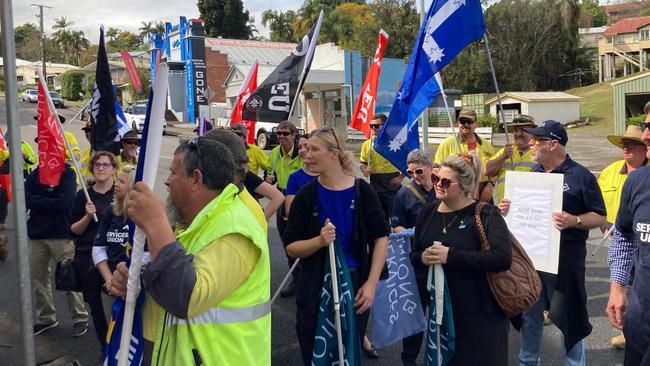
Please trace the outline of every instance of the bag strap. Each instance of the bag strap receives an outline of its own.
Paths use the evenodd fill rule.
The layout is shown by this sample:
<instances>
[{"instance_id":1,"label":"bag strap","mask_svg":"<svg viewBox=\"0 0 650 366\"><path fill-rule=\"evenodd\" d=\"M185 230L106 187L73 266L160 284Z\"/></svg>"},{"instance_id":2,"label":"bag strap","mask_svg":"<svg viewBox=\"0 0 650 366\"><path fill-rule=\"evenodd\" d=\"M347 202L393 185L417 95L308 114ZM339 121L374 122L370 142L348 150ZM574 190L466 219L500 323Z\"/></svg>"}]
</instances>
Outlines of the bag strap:
<instances>
[{"instance_id":1,"label":"bag strap","mask_svg":"<svg viewBox=\"0 0 650 366\"><path fill-rule=\"evenodd\" d=\"M427 202L427 200L423 197L421 193L417 191L417 189L413 186L412 182L411 184L406 185L406 187L422 204L426 204Z\"/></svg>"},{"instance_id":2,"label":"bag strap","mask_svg":"<svg viewBox=\"0 0 650 366\"><path fill-rule=\"evenodd\" d=\"M483 223L480 216L483 208L487 203L485 202L478 202L475 209L475 216L476 226L479 232L480 237L481 241L481 250L486 251L490 249L490 244L487 237Z\"/></svg>"}]
</instances>

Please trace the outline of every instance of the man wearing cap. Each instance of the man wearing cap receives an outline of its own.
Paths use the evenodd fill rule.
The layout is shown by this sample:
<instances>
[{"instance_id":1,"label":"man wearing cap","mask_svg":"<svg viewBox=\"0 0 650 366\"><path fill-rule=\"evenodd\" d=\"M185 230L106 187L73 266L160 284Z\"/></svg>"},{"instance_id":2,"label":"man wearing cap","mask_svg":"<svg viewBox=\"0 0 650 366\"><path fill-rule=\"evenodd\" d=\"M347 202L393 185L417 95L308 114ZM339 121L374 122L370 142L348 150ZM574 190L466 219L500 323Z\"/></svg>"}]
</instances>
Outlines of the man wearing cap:
<instances>
[{"instance_id":1,"label":"man wearing cap","mask_svg":"<svg viewBox=\"0 0 650 366\"><path fill-rule=\"evenodd\" d=\"M462 152L476 151L484 165L494 154L494 146L488 141L481 139L475 132L478 125L476 112L470 108L461 110L457 119L458 137ZM454 154L459 153L455 136L449 136L440 144L436 152L434 162L439 165L445 158ZM494 182L488 179L488 176L483 172L479 180L479 195L482 201L492 201L492 196Z\"/></svg>"},{"instance_id":2,"label":"man wearing cap","mask_svg":"<svg viewBox=\"0 0 650 366\"><path fill-rule=\"evenodd\" d=\"M121 140L122 151L118 157L118 171L122 171L124 166L129 165L137 166L138 161L137 156L137 150L139 146L140 142L140 138L135 131L127 131L123 136Z\"/></svg>"},{"instance_id":3,"label":"man wearing cap","mask_svg":"<svg viewBox=\"0 0 650 366\"><path fill-rule=\"evenodd\" d=\"M248 158L248 171L254 174L258 175L260 167L264 171L268 170L268 158L261 148L254 144L247 143L248 130L244 124L237 124L231 127L232 131L236 134L242 139L246 146L246 154Z\"/></svg>"},{"instance_id":4,"label":"man wearing cap","mask_svg":"<svg viewBox=\"0 0 650 366\"><path fill-rule=\"evenodd\" d=\"M598 179L599 185L606 205L607 213L607 219L606 226L602 227L604 232L614 224L619 207L623 185L629 174L640 167L648 164L648 160L646 156L647 149L642 137L642 132L640 126L632 125L628 127L623 135L607 135L608 141L622 149L623 155L623 160L619 160L611 164L602 171ZM612 338L611 343L614 347L621 349L625 348L625 338L622 332L621 334ZM613 283L616 279L610 279Z\"/></svg>"},{"instance_id":5,"label":"man wearing cap","mask_svg":"<svg viewBox=\"0 0 650 366\"><path fill-rule=\"evenodd\" d=\"M521 366L539 365L540 360L539 353L543 334L544 324L543 311L550 306L549 317L561 331L565 349L565 365L586 365L583 339L591 333L592 327L589 321L585 283L585 270L586 242L590 229L600 227L605 221L606 210L596 179L586 168L572 160L566 152L568 137L566 129L559 121L547 120L535 128L525 128L525 131L533 136L530 142L533 159L539 163L531 171L560 174L564 175L562 212L552 212L553 226L561 232L558 271L557 275L544 272L538 272L542 281L543 288L538 301L533 307L523 313L521 326L522 340L519 358ZM502 211L506 211L510 201L506 198L502 202Z\"/></svg>"},{"instance_id":6,"label":"man wearing cap","mask_svg":"<svg viewBox=\"0 0 650 366\"><path fill-rule=\"evenodd\" d=\"M364 176L369 178L370 184L377 194L383 211L385 215L386 220L389 221L393 210L393 204L395 196L401 187L401 183L404 178L404 176L398 169L382 156L375 151L373 147L375 140L387 118L385 114L375 114L372 119L369 125L371 129L371 137L362 144L360 155L360 169Z\"/></svg>"},{"instance_id":7,"label":"man wearing cap","mask_svg":"<svg viewBox=\"0 0 650 366\"><path fill-rule=\"evenodd\" d=\"M513 143L504 147L497 152L494 157L486 162L486 175L491 178L497 177L497 183L496 187L497 191L496 202L500 202L504 195L505 180L506 170L529 172L537 164L532 158L532 150L529 145L532 136L523 130L527 127L535 127L535 123L533 117L526 115L516 115L512 123L507 124L508 133L513 133Z\"/></svg>"}]
</instances>

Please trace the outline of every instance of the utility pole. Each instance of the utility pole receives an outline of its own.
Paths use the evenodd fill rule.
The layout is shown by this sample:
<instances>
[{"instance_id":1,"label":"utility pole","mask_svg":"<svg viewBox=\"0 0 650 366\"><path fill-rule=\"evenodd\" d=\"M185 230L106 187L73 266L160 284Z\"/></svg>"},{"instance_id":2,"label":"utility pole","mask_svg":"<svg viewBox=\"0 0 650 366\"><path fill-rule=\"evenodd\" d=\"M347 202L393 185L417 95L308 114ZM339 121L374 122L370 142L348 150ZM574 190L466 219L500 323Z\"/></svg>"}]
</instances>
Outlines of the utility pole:
<instances>
[{"instance_id":1,"label":"utility pole","mask_svg":"<svg viewBox=\"0 0 650 366\"><path fill-rule=\"evenodd\" d=\"M428 117L429 105L427 105L423 112L421 116L422 126L422 150L428 153L430 149L429 148L429 139L428 132L429 122ZM426 13L424 5L424 0L420 0L420 23L423 24L426 20Z\"/></svg>"},{"instance_id":2,"label":"utility pole","mask_svg":"<svg viewBox=\"0 0 650 366\"><path fill-rule=\"evenodd\" d=\"M45 79L47 82L46 63L45 37L44 30L44 25L43 8L51 9L53 7L40 4L32 4L30 5L39 8L39 15L38 15L40 22L40 28L41 48L42 72Z\"/></svg>"}]
</instances>

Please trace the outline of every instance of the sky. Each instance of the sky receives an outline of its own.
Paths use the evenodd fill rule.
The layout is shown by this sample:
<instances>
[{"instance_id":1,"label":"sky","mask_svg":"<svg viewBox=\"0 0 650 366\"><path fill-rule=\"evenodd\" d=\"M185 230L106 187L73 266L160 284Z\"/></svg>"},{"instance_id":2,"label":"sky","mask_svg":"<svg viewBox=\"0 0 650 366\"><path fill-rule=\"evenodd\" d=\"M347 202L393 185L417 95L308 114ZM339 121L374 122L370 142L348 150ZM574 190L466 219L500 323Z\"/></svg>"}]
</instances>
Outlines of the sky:
<instances>
[{"instance_id":1,"label":"sky","mask_svg":"<svg viewBox=\"0 0 650 366\"><path fill-rule=\"evenodd\" d=\"M36 4L48 6L52 8L43 8L44 16L44 28L47 33L52 33L52 27L55 19L65 16L67 20L75 22L73 29L83 31L86 37L93 43L97 43L99 36L99 27L102 23L106 29L112 27L133 32L137 34L142 22L156 21L171 22L177 25L179 16L185 16L189 18L199 18L199 12L195 0L13 0L14 26L31 22L38 25L38 18L39 8L30 4ZM285 0L279 1L257 0L243 0L244 7L255 17L255 25L261 36L268 37L270 31L261 25L261 13L269 9L277 11L298 10L302 4L304 0ZM427 8L432 0L424 0Z\"/></svg>"},{"instance_id":2,"label":"sky","mask_svg":"<svg viewBox=\"0 0 650 366\"><path fill-rule=\"evenodd\" d=\"M185 16L189 18L199 18L199 12L195 0L70 0L13 0L14 26L31 22L38 25L38 8L29 4L37 4L50 6L50 9L44 7L44 28L47 33L52 33L52 27L55 19L65 16L68 21L74 21L73 29L81 30L92 43L97 43L99 36L99 27L102 23L106 28L115 27L121 30L127 30L138 34L141 22L158 21L177 23L180 16ZM256 27L262 36L269 37L269 31L261 25L261 13L269 8L277 11L296 10L302 5L303 0L284 0L273 3L266 0L243 0L244 6L255 18Z\"/></svg>"}]
</instances>

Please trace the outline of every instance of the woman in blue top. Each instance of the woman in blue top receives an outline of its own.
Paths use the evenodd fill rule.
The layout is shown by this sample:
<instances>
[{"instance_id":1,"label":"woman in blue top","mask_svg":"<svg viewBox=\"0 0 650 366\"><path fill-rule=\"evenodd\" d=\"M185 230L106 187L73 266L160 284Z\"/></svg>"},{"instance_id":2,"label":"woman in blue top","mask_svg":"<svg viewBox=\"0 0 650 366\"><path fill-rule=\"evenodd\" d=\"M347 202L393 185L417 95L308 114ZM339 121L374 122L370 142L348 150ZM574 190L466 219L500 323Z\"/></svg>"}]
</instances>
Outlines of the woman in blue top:
<instances>
[{"instance_id":1,"label":"woman in blue top","mask_svg":"<svg viewBox=\"0 0 650 366\"><path fill-rule=\"evenodd\" d=\"M297 315L296 329L304 364L311 365L318 317L318 305L327 263L328 247L335 239L341 246L345 262L349 268L355 295L354 306L356 310L359 340L363 337L368 318L368 311L372 305L378 280L386 276L385 265L388 241L389 227L376 194L366 181L355 179L352 155L345 150L345 140L339 131L330 127L323 127L312 132L307 144L308 148L307 157L312 171L319 174L318 179L307 184L298 192L292 204L285 236L288 254L295 258L301 258L302 266L298 279L296 291Z\"/></svg>"},{"instance_id":2,"label":"woman in blue top","mask_svg":"<svg viewBox=\"0 0 650 366\"><path fill-rule=\"evenodd\" d=\"M308 148L307 144L309 138L309 134L304 134L299 139L299 155L303 162L303 168L293 173L289 176L285 193L285 209L288 215L290 211L291 204L299 190L305 185L318 178L318 174L311 169L311 165L307 157Z\"/></svg>"}]
</instances>

